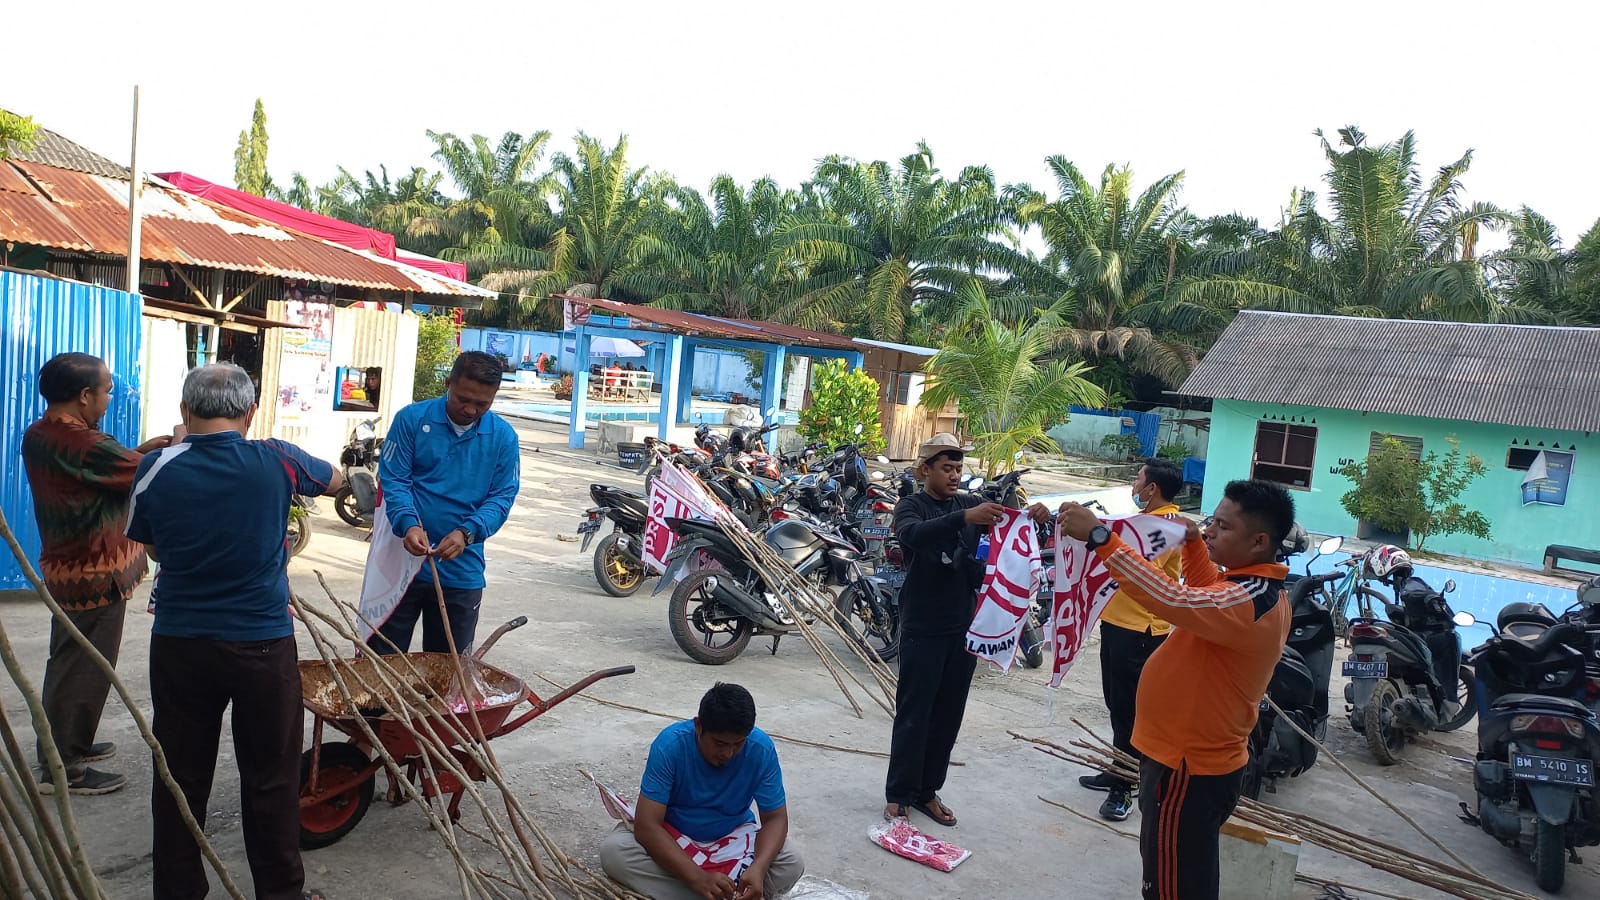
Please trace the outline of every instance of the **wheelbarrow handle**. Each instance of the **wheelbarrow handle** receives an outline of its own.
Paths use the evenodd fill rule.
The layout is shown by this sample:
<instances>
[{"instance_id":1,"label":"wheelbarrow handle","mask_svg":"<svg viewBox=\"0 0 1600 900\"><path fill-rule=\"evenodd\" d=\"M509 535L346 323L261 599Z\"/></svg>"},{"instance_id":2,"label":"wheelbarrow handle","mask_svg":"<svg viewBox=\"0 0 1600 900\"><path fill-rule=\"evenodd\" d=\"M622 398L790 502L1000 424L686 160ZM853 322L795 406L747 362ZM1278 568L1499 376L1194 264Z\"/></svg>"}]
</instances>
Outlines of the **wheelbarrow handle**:
<instances>
[{"instance_id":1,"label":"wheelbarrow handle","mask_svg":"<svg viewBox=\"0 0 1600 900\"><path fill-rule=\"evenodd\" d=\"M506 633L526 625L528 621L527 616L519 616L498 627L473 654L473 658L481 660L493 645Z\"/></svg>"}]
</instances>

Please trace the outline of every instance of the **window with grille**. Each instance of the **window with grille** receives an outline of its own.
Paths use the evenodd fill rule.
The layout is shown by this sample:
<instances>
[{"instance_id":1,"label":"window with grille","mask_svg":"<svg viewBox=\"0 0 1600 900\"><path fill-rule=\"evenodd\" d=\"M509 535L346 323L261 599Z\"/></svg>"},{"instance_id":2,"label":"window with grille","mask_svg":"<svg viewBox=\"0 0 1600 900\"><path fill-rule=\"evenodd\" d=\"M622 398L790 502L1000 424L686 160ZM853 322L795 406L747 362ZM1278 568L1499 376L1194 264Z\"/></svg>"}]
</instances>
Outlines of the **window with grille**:
<instances>
[{"instance_id":1,"label":"window with grille","mask_svg":"<svg viewBox=\"0 0 1600 900\"><path fill-rule=\"evenodd\" d=\"M1369 456L1377 454L1382 448L1383 439L1389 438L1397 441L1406 446L1412 459L1417 460L1421 458L1423 447L1423 438L1377 432L1372 432L1369 441Z\"/></svg>"},{"instance_id":2,"label":"window with grille","mask_svg":"<svg viewBox=\"0 0 1600 900\"><path fill-rule=\"evenodd\" d=\"M1292 425L1287 423L1264 421L1258 423L1251 478L1273 481L1293 489L1309 490L1313 471L1318 428L1314 426Z\"/></svg>"}]
</instances>

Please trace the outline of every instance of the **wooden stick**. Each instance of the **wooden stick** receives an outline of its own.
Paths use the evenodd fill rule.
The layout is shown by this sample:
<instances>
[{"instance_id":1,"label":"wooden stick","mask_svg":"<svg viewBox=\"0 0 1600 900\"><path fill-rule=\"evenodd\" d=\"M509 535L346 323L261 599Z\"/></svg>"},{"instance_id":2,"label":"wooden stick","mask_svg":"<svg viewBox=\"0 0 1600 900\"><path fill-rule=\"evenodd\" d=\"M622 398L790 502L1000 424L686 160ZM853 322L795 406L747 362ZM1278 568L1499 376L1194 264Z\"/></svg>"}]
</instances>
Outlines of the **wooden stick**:
<instances>
[{"instance_id":1,"label":"wooden stick","mask_svg":"<svg viewBox=\"0 0 1600 900\"><path fill-rule=\"evenodd\" d=\"M48 813L40 795L40 790L4 710L0 706L0 742L5 750L0 755L0 765L11 784L16 786L21 798L13 798L8 789L4 796L8 813L14 821L42 879L50 884L53 896L67 896L72 874L69 855L56 828L56 822ZM81 896L79 887L73 883L71 895Z\"/></svg>"},{"instance_id":2,"label":"wooden stick","mask_svg":"<svg viewBox=\"0 0 1600 900\"><path fill-rule=\"evenodd\" d=\"M173 795L180 815L205 858L217 875L228 895L236 900L245 900L243 893L215 852L190 810L183 793L172 774L163 749L155 738L142 711L112 666L70 619L52 596L18 542L4 515L0 511L0 533L11 550L25 576L53 615L56 623L65 630L88 659L97 665L130 713L142 738L151 749L157 776ZM57 791L68 812L62 820L70 841L74 839L75 829L65 791ZM13 677L31 705L38 699L30 687L13 672ZM60 762L52 740L42 740L48 756ZM52 764L52 773L58 784L66 784L64 766L59 773ZM99 884L85 858L82 863L93 884ZM4 628L0 625L0 641L4 641Z\"/></svg>"},{"instance_id":3,"label":"wooden stick","mask_svg":"<svg viewBox=\"0 0 1600 900\"><path fill-rule=\"evenodd\" d=\"M9 785L0 783L0 830L8 837L5 844L8 854L11 847L27 848L28 854L25 858L18 849L16 860L18 873L34 897L54 896L65 889L62 885L58 859L46 856L38 839ZM20 885L15 895L21 896ZM27 864L31 857L32 865ZM45 889L49 882L50 890Z\"/></svg>"},{"instance_id":4,"label":"wooden stick","mask_svg":"<svg viewBox=\"0 0 1600 900\"><path fill-rule=\"evenodd\" d=\"M1104 829L1116 835L1136 841L1140 840L1139 835L1120 830L1103 821L1091 817L1067 805L1036 795L1038 799L1047 804L1061 809Z\"/></svg>"},{"instance_id":5,"label":"wooden stick","mask_svg":"<svg viewBox=\"0 0 1600 900\"><path fill-rule=\"evenodd\" d=\"M1392 900L1412 900L1411 896L1394 894L1367 887L1360 887L1334 880L1297 872L1295 880L1315 887L1328 888L1334 888L1345 891L1352 891Z\"/></svg>"}]
</instances>

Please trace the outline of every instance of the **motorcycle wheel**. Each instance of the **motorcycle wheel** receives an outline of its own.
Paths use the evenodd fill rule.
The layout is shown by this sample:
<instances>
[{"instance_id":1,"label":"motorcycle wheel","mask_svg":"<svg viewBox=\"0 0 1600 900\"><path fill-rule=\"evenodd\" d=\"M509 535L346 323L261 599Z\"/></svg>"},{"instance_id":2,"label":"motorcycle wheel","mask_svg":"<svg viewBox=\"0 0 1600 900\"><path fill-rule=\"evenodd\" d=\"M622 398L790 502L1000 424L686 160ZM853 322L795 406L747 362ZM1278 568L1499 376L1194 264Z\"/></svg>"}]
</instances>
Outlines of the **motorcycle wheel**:
<instances>
[{"instance_id":1,"label":"motorcycle wheel","mask_svg":"<svg viewBox=\"0 0 1600 900\"><path fill-rule=\"evenodd\" d=\"M627 597L636 593L645 581L645 570L616 547L620 536L616 531L601 539L594 554L593 565L595 578L605 592L613 597Z\"/></svg>"},{"instance_id":2,"label":"motorcycle wheel","mask_svg":"<svg viewBox=\"0 0 1600 900\"><path fill-rule=\"evenodd\" d=\"M360 512L359 504L352 490L347 483L335 494L333 499L335 510L341 519L351 526L359 528L371 528L373 523Z\"/></svg>"},{"instance_id":3,"label":"motorcycle wheel","mask_svg":"<svg viewBox=\"0 0 1600 900\"><path fill-rule=\"evenodd\" d=\"M1532 859L1535 869L1536 884L1544 891L1552 893L1558 892L1563 887L1567 857L1565 842L1564 826L1553 825L1540 819L1536 824L1536 831Z\"/></svg>"},{"instance_id":4,"label":"motorcycle wheel","mask_svg":"<svg viewBox=\"0 0 1600 900\"><path fill-rule=\"evenodd\" d=\"M1447 732L1458 730L1472 720L1477 715L1473 694L1473 680L1476 676L1469 666L1461 666L1458 675L1458 695L1457 700L1461 705L1461 709L1455 717L1439 725L1436 731Z\"/></svg>"},{"instance_id":5,"label":"motorcycle wheel","mask_svg":"<svg viewBox=\"0 0 1600 900\"><path fill-rule=\"evenodd\" d=\"M1044 639L1035 616L1030 612L1024 619L1019 640L1019 645L1022 651L1022 659L1025 666L1031 669L1041 668L1045 658Z\"/></svg>"},{"instance_id":6,"label":"motorcycle wheel","mask_svg":"<svg viewBox=\"0 0 1600 900\"><path fill-rule=\"evenodd\" d=\"M698 662L709 665L722 665L738 657L747 646L753 633L752 623L744 617L733 617L731 624L707 622L706 610L717 604L705 582L716 573L700 572L685 577L674 590L668 605L669 627L675 642L686 655Z\"/></svg>"},{"instance_id":7,"label":"motorcycle wheel","mask_svg":"<svg viewBox=\"0 0 1600 900\"><path fill-rule=\"evenodd\" d=\"M1364 715L1364 732L1369 748L1380 765L1389 766L1398 764L1406 739L1405 729L1395 721L1394 706L1401 700L1398 691L1392 682L1386 679L1378 682Z\"/></svg>"},{"instance_id":8,"label":"motorcycle wheel","mask_svg":"<svg viewBox=\"0 0 1600 900\"><path fill-rule=\"evenodd\" d=\"M303 551L309 543L312 531L309 513L298 516L291 516L286 529L286 536L289 552L289 557L293 558Z\"/></svg>"},{"instance_id":9,"label":"motorcycle wheel","mask_svg":"<svg viewBox=\"0 0 1600 900\"><path fill-rule=\"evenodd\" d=\"M899 633L898 617L888 591L856 584L840 592L836 602L836 620L856 643L863 647L872 649L885 662L892 661L898 655ZM869 595L869 591L876 592L876 597Z\"/></svg>"}]
</instances>

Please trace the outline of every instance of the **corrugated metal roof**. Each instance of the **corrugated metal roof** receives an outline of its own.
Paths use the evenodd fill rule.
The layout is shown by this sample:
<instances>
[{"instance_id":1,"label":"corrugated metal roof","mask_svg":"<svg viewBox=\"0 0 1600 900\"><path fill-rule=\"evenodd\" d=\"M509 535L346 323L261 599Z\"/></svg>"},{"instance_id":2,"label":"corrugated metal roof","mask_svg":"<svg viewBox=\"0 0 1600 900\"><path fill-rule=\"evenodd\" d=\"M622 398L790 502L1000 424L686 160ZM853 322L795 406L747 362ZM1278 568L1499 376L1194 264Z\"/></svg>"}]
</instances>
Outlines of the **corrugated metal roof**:
<instances>
[{"instance_id":1,"label":"corrugated metal roof","mask_svg":"<svg viewBox=\"0 0 1600 900\"><path fill-rule=\"evenodd\" d=\"M1524 326L1320 316L1250 311L1238 314L1178 392L1205 397L1566 430L1600 431L1600 329L1545 326Z\"/></svg>"},{"instance_id":2,"label":"corrugated metal roof","mask_svg":"<svg viewBox=\"0 0 1600 900\"><path fill-rule=\"evenodd\" d=\"M152 181L141 196L141 259L313 281L449 299L447 305L474 306L495 292L429 273L415 267L369 256L204 200ZM63 249L118 256L127 255L127 180L13 158L0 165L0 239Z\"/></svg>"},{"instance_id":3,"label":"corrugated metal roof","mask_svg":"<svg viewBox=\"0 0 1600 900\"><path fill-rule=\"evenodd\" d=\"M655 307L623 303L613 300L554 295L558 298L584 304L602 313L628 317L645 327L680 334L701 335L784 345L796 345L820 348L848 350L860 352L875 347L887 347L928 356L937 351L930 349L857 340L848 337L787 324L760 320L745 320L710 316Z\"/></svg>"},{"instance_id":4,"label":"corrugated metal roof","mask_svg":"<svg viewBox=\"0 0 1600 900\"><path fill-rule=\"evenodd\" d=\"M128 181L128 168L95 153L55 132L40 127L35 136L33 149L27 151L13 150L11 158L69 170L80 173L110 177Z\"/></svg>"}]
</instances>

